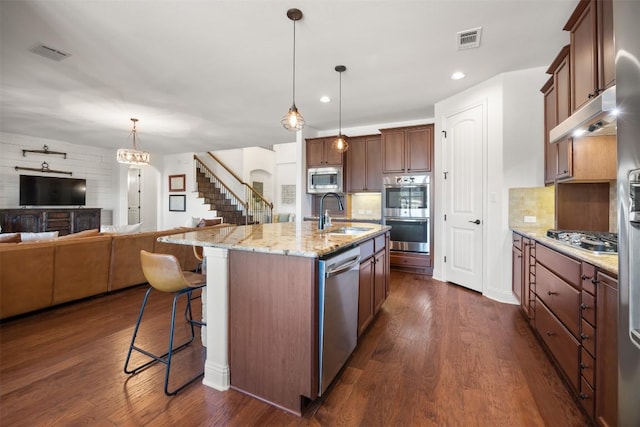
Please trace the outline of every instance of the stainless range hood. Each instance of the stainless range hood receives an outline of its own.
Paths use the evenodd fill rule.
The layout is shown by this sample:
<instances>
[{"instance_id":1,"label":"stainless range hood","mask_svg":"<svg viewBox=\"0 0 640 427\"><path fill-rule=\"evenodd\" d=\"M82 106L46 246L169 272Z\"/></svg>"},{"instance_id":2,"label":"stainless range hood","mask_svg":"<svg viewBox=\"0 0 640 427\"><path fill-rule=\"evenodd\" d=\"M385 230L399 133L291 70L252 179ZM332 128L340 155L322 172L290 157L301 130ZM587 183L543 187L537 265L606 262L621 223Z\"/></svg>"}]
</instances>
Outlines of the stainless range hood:
<instances>
[{"instance_id":1,"label":"stainless range hood","mask_svg":"<svg viewBox=\"0 0 640 427\"><path fill-rule=\"evenodd\" d=\"M596 130L598 135L611 135L616 133L616 86L612 87L604 91L598 96L590 101L557 126L550 130L550 143L555 143L569 136L595 136Z\"/></svg>"}]
</instances>

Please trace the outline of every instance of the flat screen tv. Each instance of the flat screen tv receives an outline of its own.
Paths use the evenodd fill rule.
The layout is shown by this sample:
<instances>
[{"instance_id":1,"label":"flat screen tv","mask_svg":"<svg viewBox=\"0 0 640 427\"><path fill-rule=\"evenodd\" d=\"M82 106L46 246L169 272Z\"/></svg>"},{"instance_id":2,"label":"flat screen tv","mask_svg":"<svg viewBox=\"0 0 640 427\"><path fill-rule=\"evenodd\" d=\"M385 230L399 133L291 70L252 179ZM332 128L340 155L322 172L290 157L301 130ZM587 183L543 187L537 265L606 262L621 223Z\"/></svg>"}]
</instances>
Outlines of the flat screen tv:
<instances>
[{"instance_id":1,"label":"flat screen tv","mask_svg":"<svg viewBox=\"0 0 640 427\"><path fill-rule=\"evenodd\" d=\"M24 206L82 206L86 204L86 179L81 179L38 176L20 175L19 192L19 205Z\"/></svg>"}]
</instances>

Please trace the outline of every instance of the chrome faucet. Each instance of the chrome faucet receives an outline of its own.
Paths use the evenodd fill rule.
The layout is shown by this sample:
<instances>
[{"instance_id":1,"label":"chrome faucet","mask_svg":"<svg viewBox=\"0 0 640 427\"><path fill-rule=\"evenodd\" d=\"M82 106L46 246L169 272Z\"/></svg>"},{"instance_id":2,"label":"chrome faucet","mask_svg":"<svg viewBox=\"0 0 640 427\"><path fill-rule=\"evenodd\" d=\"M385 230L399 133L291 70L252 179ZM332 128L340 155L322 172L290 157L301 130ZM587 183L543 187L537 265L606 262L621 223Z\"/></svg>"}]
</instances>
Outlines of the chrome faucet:
<instances>
[{"instance_id":1,"label":"chrome faucet","mask_svg":"<svg viewBox=\"0 0 640 427\"><path fill-rule=\"evenodd\" d=\"M324 214L324 200L326 196L331 195L335 197L338 201L338 208L342 211L344 211L344 207L340 197L337 193L332 192L328 192L323 195L320 201L320 211L318 227L319 230L323 230L325 225Z\"/></svg>"}]
</instances>

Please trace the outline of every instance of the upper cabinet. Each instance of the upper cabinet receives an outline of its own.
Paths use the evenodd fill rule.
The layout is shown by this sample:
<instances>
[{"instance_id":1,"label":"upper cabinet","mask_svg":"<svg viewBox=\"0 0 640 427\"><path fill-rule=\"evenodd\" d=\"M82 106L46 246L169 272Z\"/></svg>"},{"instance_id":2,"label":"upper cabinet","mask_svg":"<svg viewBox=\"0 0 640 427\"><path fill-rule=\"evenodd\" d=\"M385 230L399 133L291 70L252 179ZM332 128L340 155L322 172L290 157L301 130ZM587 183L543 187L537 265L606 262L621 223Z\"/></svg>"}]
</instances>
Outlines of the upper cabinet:
<instances>
[{"instance_id":1,"label":"upper cabinet","mask_svg":"<svg viewBox=\"0 0 640 427\"><path fill-rule=\"evenodd\" d=\"M346 154L347 169L347 192L380 192L382 188L382 168L381 145L381 135L371 135L369 136L354 137L348 139L349 147Z\"/></svg>"},{"instance_id":2,"label":"upper cabinet","mask_svg":"<svg viewBox=\"0 0 640 427\"><path fill-rule=\"evenodd\" d=\"M387 129L381 129L382 137L382 165L383 173L405 173L430 172L432 165L433 141L433 125L426 125Z\"/></svg>"},{"instance_id":3,"label":"upper cabinet","mask_svg":"<svg viewBox=\"0 0 640 427\"><path fill-rule=\"evenodd\" d=\"M332 146L335 135L334 137L312 138L306 138L307 167L343 166L343 153Z\"/></svg>"},{"instance_id":4,"label":"upper cabinet","mask_svg":"<svg viewBox=\"0 0 640 427\"><path fill-rule=\"evenodd\" d=\"M569 58L570 46L568 45L561 50L546 72L552 76L543 87L541 91L544 95L545 117L545 184L553 183L557 178L567 176L570 145L570 141L566 139L556 144L549 144L549 132L558 124L567 118L571 113L570 56Z\"/></svg>"},{"instance_id":5,"label":"upper cabinet","mask_svg":"<svg viewBox=\"0 0 640 427\"><path fill-rule=\"evenodd\" d=\"M563 29L570 32L571 93L571 112L576 111L601 92L615 83L614 46L612 0L581 0Z\"/></svg>"}]
</instances>

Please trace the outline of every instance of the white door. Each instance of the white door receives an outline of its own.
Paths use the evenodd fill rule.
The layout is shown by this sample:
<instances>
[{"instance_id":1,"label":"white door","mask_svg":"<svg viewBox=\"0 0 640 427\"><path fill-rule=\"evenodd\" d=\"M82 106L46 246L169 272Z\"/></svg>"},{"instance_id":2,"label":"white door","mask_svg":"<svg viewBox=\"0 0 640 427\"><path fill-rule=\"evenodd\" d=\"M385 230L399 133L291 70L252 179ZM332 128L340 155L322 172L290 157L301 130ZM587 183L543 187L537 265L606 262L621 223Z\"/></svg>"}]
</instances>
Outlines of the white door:
<instances>
[{"instance_id":1,"label":"white door","mask_svg":"<svg viewBox=\"0 0 640 427\"><path fill-rule=\"evenodd\" d=\"M128 170L128 224L131 225L136 224L141 222L140 218L141 216L141 170L132 168Z\"/></svg>"},{"instance_id":2,"label":"white door","mask_svg":"<svg viewBox=\"0 0 640 427\"><path fill-rule=\"evenodd\" d=\"M445 262L444 267L447 281L458 284L479 292L483 290L482 268L483 264L483 224L482 209L484 133L483 113L484 105L481 104L446 117L443 124L444 136L444 168L445 174L444 187L445 215L444 230L446 238Z\"/></svg>"}]
</instances>

